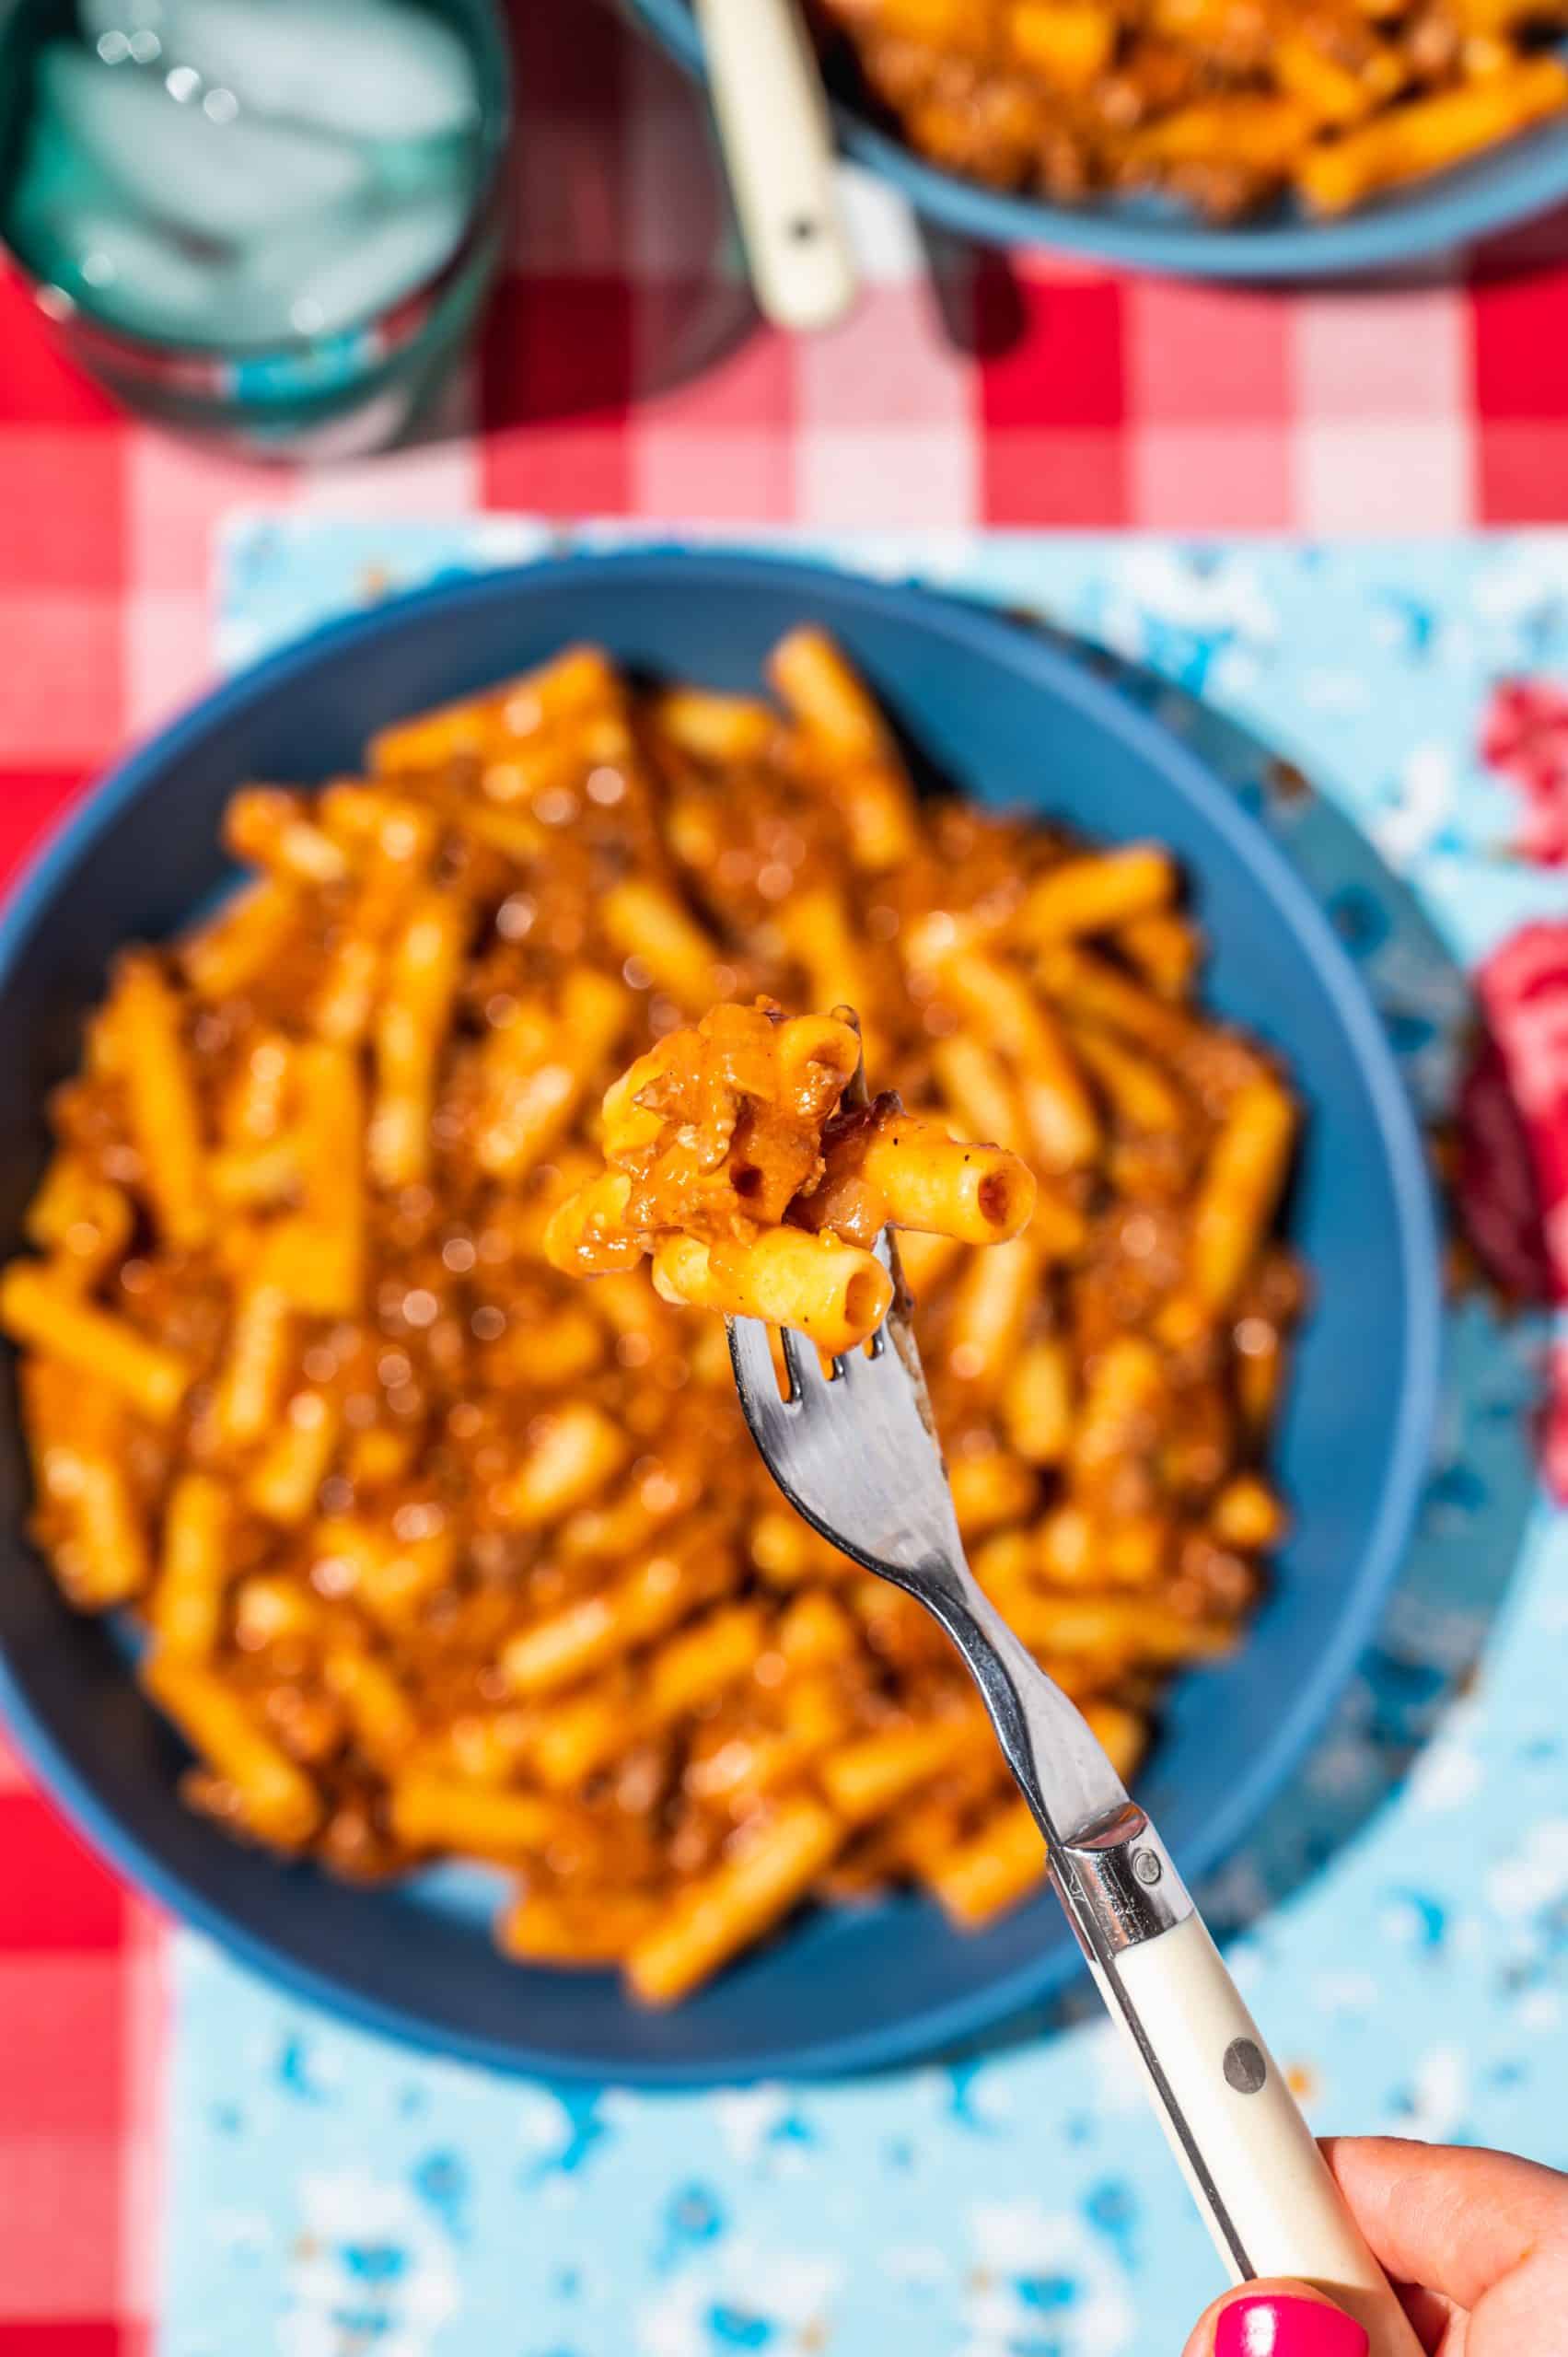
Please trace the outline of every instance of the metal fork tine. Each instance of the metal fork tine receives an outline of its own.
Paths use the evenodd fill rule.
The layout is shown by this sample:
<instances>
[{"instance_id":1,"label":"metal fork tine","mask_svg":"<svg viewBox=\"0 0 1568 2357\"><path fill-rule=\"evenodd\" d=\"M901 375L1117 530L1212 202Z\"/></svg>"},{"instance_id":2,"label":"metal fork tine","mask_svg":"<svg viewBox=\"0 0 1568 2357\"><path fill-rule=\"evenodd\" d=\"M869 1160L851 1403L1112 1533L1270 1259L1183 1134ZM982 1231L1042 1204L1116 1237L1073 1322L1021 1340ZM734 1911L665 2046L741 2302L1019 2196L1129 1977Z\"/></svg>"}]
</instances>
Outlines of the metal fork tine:
<instances>
[{"instance_id":1,"label":"metal fork tine","mask_svg":"<svg viewBox=\"0 0 1568 2357\"><path fill-rule=\"evenodd\" d=\"M781 1329L784 1360L789 1372L793 1395L799 1399L826 1396L830 1384L822 1372L818 1350L808 1338L787 1327Z\"/></svg>"},{"instance_id":2,"label":"metal fork tine","mask_svg":"<svg viewBox=\"0 0 1568 2357\"><path fill-rule=\"evenodd\" d=\"M742 1396L760 1400L777 1398L778 1386L767 1326L757 1318L734 1317L726 1320L734 1373ZM799 1395L798 1385L786 1345L785 1357L792 1387L788 1404L796 1404Z\"/></svg>"}]
</instances>

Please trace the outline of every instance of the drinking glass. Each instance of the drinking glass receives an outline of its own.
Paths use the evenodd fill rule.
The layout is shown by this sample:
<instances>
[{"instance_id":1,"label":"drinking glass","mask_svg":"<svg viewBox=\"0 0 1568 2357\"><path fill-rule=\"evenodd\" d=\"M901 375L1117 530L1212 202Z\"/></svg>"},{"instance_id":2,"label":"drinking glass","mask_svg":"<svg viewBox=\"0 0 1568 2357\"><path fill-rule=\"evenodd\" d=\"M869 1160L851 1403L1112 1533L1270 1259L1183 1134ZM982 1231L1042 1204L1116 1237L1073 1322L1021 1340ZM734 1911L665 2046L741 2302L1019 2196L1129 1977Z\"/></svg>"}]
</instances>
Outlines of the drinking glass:
<instances>
[{"instance_id":1,"label":"drinking glass","mask_svg":"<svg viewBox=\"0 0 1568 2357\"><path fill-rule=\"evenodd\" d=\"M430 399L474 327L498 257L510 92L507 42L493 0L0 0L0 234L71 358L134 412L254 458L354 456L396 439Z\"/></svg>"}]
</instances>

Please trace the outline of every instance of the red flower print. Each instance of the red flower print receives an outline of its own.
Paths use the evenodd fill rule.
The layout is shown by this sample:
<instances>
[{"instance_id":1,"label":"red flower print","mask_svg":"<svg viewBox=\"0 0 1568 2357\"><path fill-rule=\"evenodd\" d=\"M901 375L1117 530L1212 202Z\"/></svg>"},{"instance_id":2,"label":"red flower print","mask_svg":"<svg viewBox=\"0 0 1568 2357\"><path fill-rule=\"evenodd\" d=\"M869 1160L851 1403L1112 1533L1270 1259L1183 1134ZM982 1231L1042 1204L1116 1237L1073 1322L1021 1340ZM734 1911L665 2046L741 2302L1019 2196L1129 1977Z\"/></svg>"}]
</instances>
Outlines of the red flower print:
<instances>
[{"instance_id":1,"label":"red flower print","mask_svg":"<svg viewBox=\"0 0 1568 2357\"><path fill-rule=\"evenodd\" d=\"M1457 1099L1453 1158L1449 1166L1453 1211L1462 1235L1505 1300L1516 1305L1538 1305L1552 1299L1553 1275L1543 1233L1539 1185L1533 1150L1510 1086L1505 1062L1495 1040L1483 1033L1461 1081Z\"/></svg>"},{"instance_id":2,"label":"red flower print","mask_svg":"<svg viewBox=\"0 0 1568 2357\"><path fill-rule=\"evenodd\" d=\"M1525 801L1525 826L1516 848L1521 855L1545 866L1568 864L1568 689L1543 678L1503 680L1494 689L1482 721L1481 752L1483 761L1520 792Z\"/></svg>"},{"instance_id":3,"label":"red flower print","mask_svg":"<svg viewBox=\"0 0 1568 2357\"><path fill-rule=\"evenodd\" d=\"M1550 1353L1547 1370L1546 1393L1538 1425L1538 1453L1541 1475L1550 1494L1559 1504L1568 1504L1568 1348L1558 1346Z\"/></svg>"},{"instance_id":4,"label":"red flower print","mask_svg":"<svg viewBox=\"0 0 1568 2357\"><path fill-rule=\"evenodd\" d=\"M1479 996L1491 1035L1501 1053L1510 1090L1528 1139L1539 1198L1541 1226L1556 1300L1568 1301L1568 923L1541 923L1522 927L1484 962L1476 977Z\"/></svg>"},{"instance_id":5,"label":"red flower print","mask_svg":"<svg viewBox=\"0 0 1568 2357\"><path fill-rule=\"evenodd\" d=\"M1541 1279L1536 1299L1568 1303L1568 923L1542 923L1522 927L1483 963L1476 985L1491 1037L1462 1092L1459 1190L1468 1232L1481 1257L1501 1275L1516 1281L1536 1263ZM1542 1473L1553 1495L1568 1504L1568 1346L1552 1353L1539 1437ZM1496 1092L1502 1079L1528 1149L1529 1172L1523 1172L1509 1141L1511 1123ZM1534 1224L1526 1203L1533 1174Z\"/></svg>"}]
</instances>

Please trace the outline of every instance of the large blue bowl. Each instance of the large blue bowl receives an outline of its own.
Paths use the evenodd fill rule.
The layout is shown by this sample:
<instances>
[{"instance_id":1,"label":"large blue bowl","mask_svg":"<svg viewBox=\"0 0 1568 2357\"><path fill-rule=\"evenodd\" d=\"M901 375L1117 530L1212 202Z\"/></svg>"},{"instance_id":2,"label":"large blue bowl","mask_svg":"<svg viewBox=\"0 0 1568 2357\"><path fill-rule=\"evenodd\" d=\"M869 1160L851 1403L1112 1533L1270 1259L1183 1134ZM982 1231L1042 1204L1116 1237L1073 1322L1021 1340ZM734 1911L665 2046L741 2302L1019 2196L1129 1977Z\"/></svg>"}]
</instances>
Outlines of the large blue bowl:
<instances>
[{"instance_id":1,"label":"large blue bowl","mask_svg":"<svg viewBox=\"0 0 1568 2357\"><path fill-rule=\"evenodd\" d=\"M1429 1442L1437 1348L1436 1248L1421 1149L1378 1021L1318 908L1260 830L1178 742L1050 644L1003 618L918 591L764 559L668 552L575 558L443 586L322 633L221 688L126 762L57 837L12 900L0 929L0 1250L10 1252L45 1150L45 1097L77 1058L82 1025L118 944L168 931L226 883L218 813L238 780L315 781L353 767L368 733L397 716L477 688L580 638L602 642L623 662L738 688L755 686L768 647L803 618L830 629L942 772L979 799L1033 805L1107 837L1158 836L1184 861L1213 946L1213 1002L1283 1051L1310 1110L1293 1228L1316 1273L1317 1303L1297 1359L1279 1465L1297 1521L1272 1594L1239 1656L1180 1684L1143 1789L1186 1871L1214 1866L1297 1764L1370 1633L1411 1523ZM132 1685L114 1632L72 1616L22 1533L27 1484L13 1414L0 1410L0 1697L30 1759L91 1837L130 1876L285 1985L375 2027L483 2062L548 2073L667 2084L884 2064L988 2024L1068 1976L1076 1955L1048 1898L977 1939L955 1935L921 1899L814 1914L668 2017L633 2010L610 1978L519 1969L494 1954L469 1876L372 1894L240 1851L177 1801L180 1747Z\"/></svg>"},{"instance_id":2,"label":"large blue bowl","mask_svg":"<svg viewBox=\"0 0 1568 2357\"><path fill-rule=\"evenodd\" d=\"M959 234L981 242L1074 251L1154 273L1245 281L1332 278L1389 269L1446 253L1544 213L1568 199L1568 120L1554 120L1453 168L1368 203L1344 217L1317 221L1289 207L1236 224L1205 225L1186 210L1153 198L1102 199L1074 206L998 192L930 165L865 113L846 103L834 103L835 122L843 150L897 187L919 211ZM703 74L703 47L689 0L628 0L633 13L687 71Z\"/></svg>"}]
</instances>

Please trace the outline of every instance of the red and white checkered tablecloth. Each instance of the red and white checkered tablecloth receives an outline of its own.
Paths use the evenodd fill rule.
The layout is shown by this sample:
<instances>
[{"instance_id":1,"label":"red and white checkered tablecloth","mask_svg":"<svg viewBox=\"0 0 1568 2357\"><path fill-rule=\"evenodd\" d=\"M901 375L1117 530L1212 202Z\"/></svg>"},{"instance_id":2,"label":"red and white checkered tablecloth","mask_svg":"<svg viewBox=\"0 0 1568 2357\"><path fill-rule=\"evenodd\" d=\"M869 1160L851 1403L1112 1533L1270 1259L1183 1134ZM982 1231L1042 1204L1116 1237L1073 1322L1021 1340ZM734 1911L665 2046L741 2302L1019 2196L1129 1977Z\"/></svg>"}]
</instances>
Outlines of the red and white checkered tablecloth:
<instances>
[{"instance_id":1,"label":"red and white checkered tablecloth","mask_svg":"<svg viewBox=\"0 0 1568 2357\"><path fill-rule=\"evenodd\" d=\"M236 504L409 514L482 509L864 526L1041 525L1347 532L1449 532L1479 524L1568 521L1568 220L1525 231L1467 267L1395 287L1284 295L1142 281L1040 257L930 252L885 192L857 181L850 196L871 280L856 316L830 337L796 344L756 325L728 252L724 208L692 93L610 16L571 0L517 7L521 110L510 261L472 370L450 393L443 440L330 472L257 470L202 455L128 422L58 359L21 286L0 267L0 877L121 746L200 685L210 671L206 580L213 525ZM148 2345L156 2305L161 1926L93 1861L13 1765L0 1759L0 2357L117 2357Z\"/></svg>"}]
</instances>

